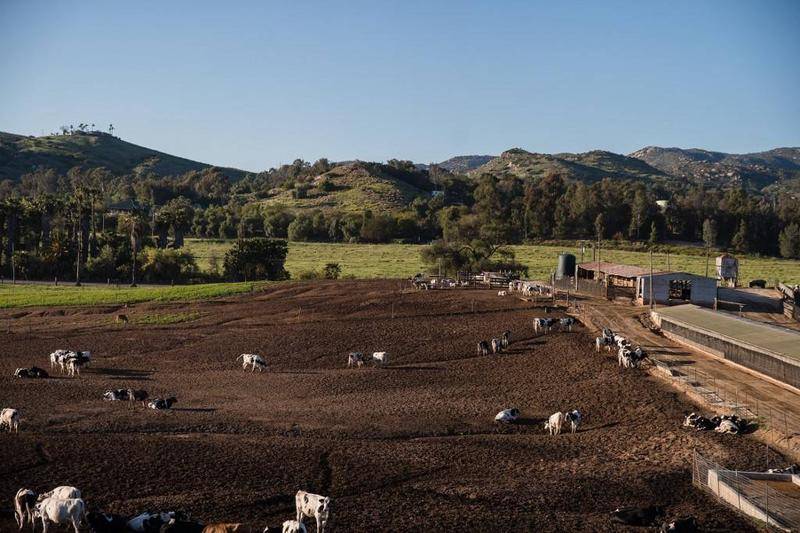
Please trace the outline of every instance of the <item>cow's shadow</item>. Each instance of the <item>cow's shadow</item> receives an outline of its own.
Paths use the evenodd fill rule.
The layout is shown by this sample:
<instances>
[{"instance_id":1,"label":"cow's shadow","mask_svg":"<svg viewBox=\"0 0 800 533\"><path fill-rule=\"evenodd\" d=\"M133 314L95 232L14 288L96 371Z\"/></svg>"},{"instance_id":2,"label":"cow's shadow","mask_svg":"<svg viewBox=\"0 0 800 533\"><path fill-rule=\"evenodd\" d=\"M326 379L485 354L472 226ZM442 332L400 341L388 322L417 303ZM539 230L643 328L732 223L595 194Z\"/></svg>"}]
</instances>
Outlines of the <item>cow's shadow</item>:
<instances>
[{"instance_id":1,"label":"cow's shadow","mask_svg":"<svg viewBox=\"0 0 800 533\"><path fill-rule=\"evenodd\" d=\"M100 367L96 367L88 369L91 373L107 376L111 379L116 380L146 381L151 379L150 377L154 372L152 371L118 368Z\"/></svg>"}]
</instances>

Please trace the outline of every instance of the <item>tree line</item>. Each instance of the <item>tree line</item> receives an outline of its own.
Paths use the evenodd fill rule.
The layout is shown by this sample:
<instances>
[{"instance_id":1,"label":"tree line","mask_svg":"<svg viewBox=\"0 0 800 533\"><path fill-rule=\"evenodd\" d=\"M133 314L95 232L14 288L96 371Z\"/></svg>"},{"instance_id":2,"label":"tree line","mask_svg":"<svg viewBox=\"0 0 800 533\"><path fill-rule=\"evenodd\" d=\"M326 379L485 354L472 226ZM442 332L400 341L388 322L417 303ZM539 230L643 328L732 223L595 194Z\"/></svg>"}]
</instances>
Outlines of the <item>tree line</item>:
<instances>
[{"instance_id":1,"label":"tree line","mask_svg":"<svg viewBox=\"0 0 800 533\"><path fill-rule=\"evenodd\" d=\"M514 266L513 256L504 245L561 239L606 240L658 243L669 241L704 242L706 246L744 253L800 258L800 200L789 195L752 194L741 187L722 189L692 185L670 191L659 185L608 178L591 183L571 180L556 171L534 180L508 175L459 176L436 166L419 168L409 161L391 160L387 164L360 163L364 168L413 187L420 193L399 210L375 212L364 208L303 210L261 201L284 189L295 198L319 194L337 187L326 174L334 165L324 158L312 163L301 160L232 182L221 169L213 168L160 178L151 171L155 161L145 161L129 175L113 175L104 168L73 167L64 176L44 167L22 176L18 182L0 183L0 274L43 279L139 279L153 281L200 279L204 276L189 253L182 249L186 237L377 243L397 242L430 244L422 253L426 262L444 269Z\"/></svg>"}]
</instances>

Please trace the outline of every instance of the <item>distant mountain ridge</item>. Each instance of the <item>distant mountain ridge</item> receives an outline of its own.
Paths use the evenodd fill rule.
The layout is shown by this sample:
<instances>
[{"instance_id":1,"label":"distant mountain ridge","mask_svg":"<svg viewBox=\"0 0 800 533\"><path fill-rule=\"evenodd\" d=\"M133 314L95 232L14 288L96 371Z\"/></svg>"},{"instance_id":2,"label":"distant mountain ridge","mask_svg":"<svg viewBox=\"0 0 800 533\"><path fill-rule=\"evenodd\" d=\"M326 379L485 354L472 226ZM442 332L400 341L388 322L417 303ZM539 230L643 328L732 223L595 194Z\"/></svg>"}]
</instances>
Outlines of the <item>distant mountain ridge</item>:
<instances>
[{"instance_id":1,"label":"distant mountain ridge","mask_svg":"<svg viewBox=\"0 0 800 533\"><path fill-rule=\"evenodd\" d=\"M761 189L766 187L783 185L792 186L796 181L800 181L800 148L794 147L778 148L766 151L746 154L735 154L695 149L667 148L649 146L629 154L630 157L642 160L651 166L673 176L690 179L700 183L723 186L748 182L752 188Z\"/></svg>"}]
</instances>

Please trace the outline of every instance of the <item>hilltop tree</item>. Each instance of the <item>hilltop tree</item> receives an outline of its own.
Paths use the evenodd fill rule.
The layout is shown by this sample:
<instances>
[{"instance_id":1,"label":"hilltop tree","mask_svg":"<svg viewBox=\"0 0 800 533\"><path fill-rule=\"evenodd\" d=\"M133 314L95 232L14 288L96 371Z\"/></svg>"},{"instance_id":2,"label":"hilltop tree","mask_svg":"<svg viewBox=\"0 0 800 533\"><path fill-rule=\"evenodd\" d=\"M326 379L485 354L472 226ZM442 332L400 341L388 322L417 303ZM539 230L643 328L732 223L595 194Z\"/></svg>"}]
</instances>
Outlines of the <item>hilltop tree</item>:
<instances>
[{"instance_id":1,"label":"hilltop tree","mask_svg":"<svg viewBox=\"0 0 800 533\"><path fill-rule=\"evenodd\" d=\"M749 235L747 223L743 217L740 221L737 232L733 236L731 243L735 250L740 253L747 253L749 250Z\"/></svg>"},{"instance_id":2,"label":"hilltop tree","mask_svg":"<svg viewBox=\"0 0 800 533\"><path fill-rule=\"evenodd\" d=\"M716 223L712 219L708 218L703 222L702 231L702 236L705 246L710 249L716 246L717 242L717 232Z\"/></svg>"}]
</instances>

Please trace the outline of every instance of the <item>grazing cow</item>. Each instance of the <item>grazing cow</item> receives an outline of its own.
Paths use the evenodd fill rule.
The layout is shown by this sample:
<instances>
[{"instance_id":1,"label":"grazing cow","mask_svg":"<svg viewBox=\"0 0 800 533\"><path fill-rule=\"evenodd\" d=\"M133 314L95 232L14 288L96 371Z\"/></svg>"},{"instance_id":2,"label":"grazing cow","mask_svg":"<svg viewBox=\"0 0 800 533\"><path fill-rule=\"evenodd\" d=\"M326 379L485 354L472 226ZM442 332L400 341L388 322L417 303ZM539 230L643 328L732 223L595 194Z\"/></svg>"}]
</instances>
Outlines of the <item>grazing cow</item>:
<instances>
[{"instance_id":1,"label":"grazing cow","mask_svg":"<svg viewBox=\"0 0 800 533\"><path fill-rule=\"evenodd\" d=\"M296 521L302 523L304 517L314 518L316 521L316 529L317 533L324 532L326 526L329 520L330 508L330 499L331 498L302 491L298 491L295 498L296 502L296 513L297 511Z\"/></svg>"},{"instance_id":2,"label":"grazing cow","mask_svg":"<svg viewBox=\"0 0 800 533\"><path fill-rule=\"evenodd\" d=\"M260 373L266 368L266 363L264 359L259 355L255 354L241 354L236 360L242 359L242 366L243 370L246 370L249 364L251 367L251 373L258 367Z\"/></svg>"},{"instance_id":3,"label":"grazing cow","mask_svg":"<svg viewBox=\"0 0 800 533\"><path fill-rule=\"evenodd\" d=\"M511 331L507 330L502 333L501 340L501 344L503 349L507 349L509 347L511 338Z\"/></svg>"},{"instance_id":4,"label":"grazing cow","mask_svg":"<svg viewBox=\"0 0 800 533\"><path fill-rule=\"evenodd\" d=\"M79 498L60 499L53 497L49 497L36 504L35 509L35 516L42 519L43 533L47 533L49 524L52 523L60 525L72 525L75 533L79 533L79 526L83 520L85 512L85 505L83 500Z\"/></svg>"},{"instance_id":5,"label":"grazing cow","mask_svg":"<svg viewBox=\"0 0 800 533\"><path fill-rule=\"evenodd\" d=\"M362 367L364 363L364 358L363 353L359 352L351 352L348 356L348 361L347 365L349 369L350 368L355 365L358 367Z\"/></svg>"},{"instance_id":6,"label":"grazing cow","mask_svg":"<svg viewBox=\"0 0 800 533\"><path fill-rule=\"evenodd\" d=\"M64 499L80 499L82 496L81 491L75 487L71 486L59 486L48 492L43 493L38 496L37 502L41 502L47 498Z\"/></svg>"},{"instance_id":7,"label":"grazing cow","mask_svg":"<svg viewBox=\"0 0 800 533\"><path fill-rule=\"evenodd\" d=\"M498 353L502 352L502 340L497 338L492 338L490 342L491 344L491 349L493 354L498 354Z\"/></svg>"},{"instance_id":8,"label":"grazing cow","mask_svg":"<svg viewBox=\"0 0 800 533\"><path fill-rule=\"evenodd\" d=\"M282 527L282 533L307 533L307 529L302 521L294 520L288 520L283 522Z\"/></svg>"},{"instance_id":9,"label":"grazing cow","mask_svg":"<svg viewBox=\"0 0 800 533\"><path fill-rule=\"evenodd\" d=\"M573 325L575 321L574 318L570 317L564 317L566 318L561 318L559 321L559 326L561 330L565 329L570 332Z\"/></svg>"},{"instance_id":10,"label":"grazing cow","mask_svg":"<svg viewBox=\"0 0 800 533\"><path fill-rule=\"evenodd\" d=\"M173 404L177 403L177 399L174 397L170 397L165 399L156 398L152 400L147 403L148 408L156 410L165 410L170 409Z\"/></svg>"},{"instance_id":11,"label":"grazing cow","mask_svg":"<svg viewBox=\"0 0 800 533\"><path fill-rule=\"evenodd\" d=\"M167 523L160 526L158 533L203 533L204 529L204 525L199 522L187 519L182 519L172 518Z\"/></svg>"},{"instance_id":12,"label":"grazing cow","mask_svg":"<svg viewBox=\"0 0 800 533\"><path fill-rule=\"evenodd\" d=\"M58 349L50 354L50 360L51 370L57 366L59 367L62 373L63 373L65 366L66 358L70 351L63 349Z\"/></svg>"},{"instance_id":13,"label":"grazing cow","mask_svg":"<svg viewBox=\"0 0 800 533\"><path fill-rule=\"evenodd\" d=\"M484 340L481 340L477 345L477 354L480 356L484 356L488 355L490 351L490 347L488 341Z\"/></svg>"},{"instance_id":14,"label":"grazing cow","mask_svg":"<svg viewBox=\"0 0 800 533\"><path fill-rule=\"evenodd\" d=\"M37 496L35 492L29 489L21 488L17 492L14 498L15 519L18 525L20 530L22 530L26 522L30 523L32 528L34 528L34 508L37 502Z\"/></svg>"},{"instance_id":15,"label":"grazing cow","mask_svg":"<svg viewBox=\"0 0 800 533\"><path fill-rule=\"evenodd\" d=\"M136 389L128 389L127 392L128 396L128 400L132 402L141 402L144 404L148 400L149 396L148 392L144 390Z\"/></svg>"},{"instance_id":16,"label":"grazing cow","mask_svg":"<svg viewBox=\"0 0 800 533\"><path fill-rule=\"evenodd\" d=\"M599 354L601 347L605 346L606 350L610 352L612 348L613 342L610 338L604 336L600 336L595 339L596 350Z\"/></svg>"},{"instance_id":17,"label":"grazing cow","mask_svg":"<svg viewBox=\"0 0 800 533\"><path fill-rule=\"evenodd\" d=\"M129 531L136 533L145 533L158 532L162 525L169 523L170 520L177 519L182 519L187 518L181 513L172 511L168 512L154 512L146 511L128 520L126 525Z\"/></svg>"},{"instance_id":18,"label":"grazing cow","mask_svg":"<svg viewBox=\"0 0 800 533\"><path fill-rule=\"evenodd\" d=\"M495 422L502 423L512 423L516 421L519 417L520 413L519 409L514 407L502 410L494 418Z\"/></svg>"},{"instance_id":19,"label":"grazing cow","mask_svg":"<svg viewBox=\"0 0 800 533\"><path fill-rule=\"evenodd\" d=\"M29 368L17 368L15 371L14 376L20 378L48 378L49 376L45 370L35 366Z\"/></svg>"},{"instance_id":20,"label":"grazing cow","mask_svg":"<svg viewBox=\"0 0 800 533\"><path fill-rule=\"evenodd\" d=\"M570 412L566 413L565 417L565 421L568 421L570 424L570 429L571 433L576 433L582 421L582 415L577 409Z\"/></svg>"},{"instance_id":21,"label":"grazing cow","mask_svg":"<svg viewBox=\"0 0 800 533\"><path fill-rule=\"evenodd\" d=\"M559 411L551 415L547 421L544 426L545 430L548 430L550 435L557 435L561 433L562 426L564 422L565 418L565 414Z\"/></svg>"},{"instance_id":22,"label":"grazing cow","mask_svg":"<svg viewBox=\"0 0 800 533\"><path fill-rule=\"evenodd\" d=\"M207 525L202 529L202 533L236 533L244 530L243 524L239 523L217 523Z\"/></svg>"},{"instance_id":23,"label":"grazing cow","mask_svg":"<svg viewBox=\"0 0 800 533\"><path fill-rule=\"evenodd\" d=\"M697 523L694 517L683 517L669 522L665 522L661 525L660 532L663 533L695 533L699 531Z\"/></svg>"},{"instance_id":24,"label":"grazing cow","mask_svg":"<svg viewBox=\"0 0 800 533\"><path fill-rule=\"evenodd\" d=\"M128 531L126 525L127 520L123 516L104 512L93 511L86 514L86 520L92 533L123 533Z\"/></svg>"},{"instance_id":25,"label":"grazing cow","mask_svg":"<svg viewBox=\"0 0 800 533\"><path fill-rule=\"evenodd\" d=\"M631 526L647 527L656 525L658 519L664 515L662 508L658 507L647 507L643 508L635 507L628 507L626 508L617 508L612 513L612 520L616 522Z\"/></svg>"},{"instance_id":26,"label":"grazing cow","mask_svg":"<svg viewBox=\"0 0 800 533\"><path fill-rule=\"evenodd\" d=\"M389 356L388 352L373 352L371 358L373 362L376 366L383 366L389 363Z\"/></svg>"},{"instance_id":27,"label":"grazing cow","mask_svg":"<svg viewBox=\"0 0 800 533\"><path fill-rule=\"evenodd\" d=\"M103 395L103 399L107 401L125 401L129 400L128 389L114 389L106 391Z\"/></svg>"},{"instance_id":28,"label":"grazing cow","mask_svg":"<svg viewBox=\"0 0 800 533\"><path fill-rule=\"evenodd\" d=\"M3 408L0 412L0 428L7 426L9 432L19 433L18 432L20 421L20 417L19 413L16 409L10 408Z\"/></svg>"}]
</instances>

